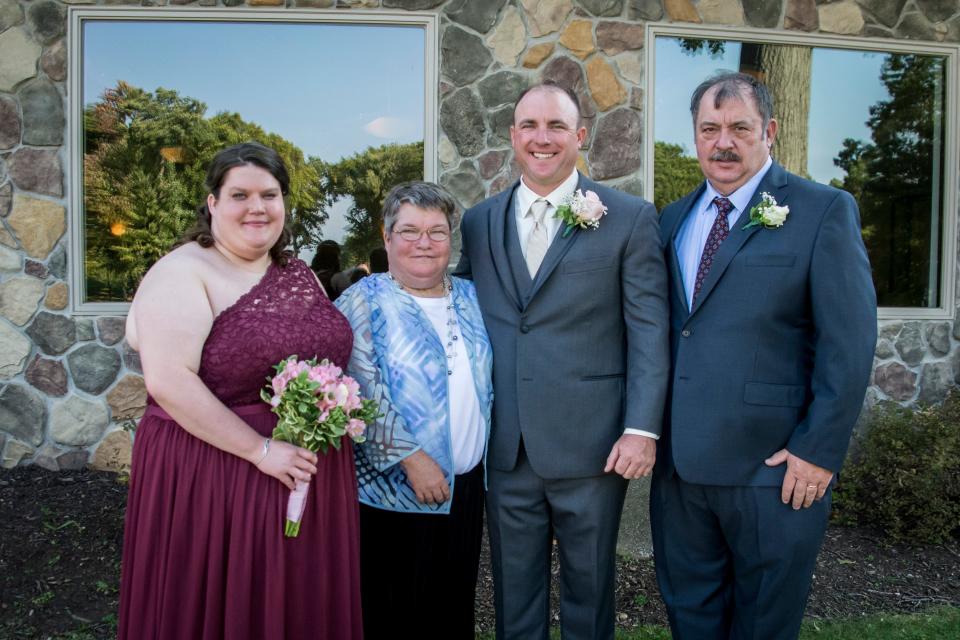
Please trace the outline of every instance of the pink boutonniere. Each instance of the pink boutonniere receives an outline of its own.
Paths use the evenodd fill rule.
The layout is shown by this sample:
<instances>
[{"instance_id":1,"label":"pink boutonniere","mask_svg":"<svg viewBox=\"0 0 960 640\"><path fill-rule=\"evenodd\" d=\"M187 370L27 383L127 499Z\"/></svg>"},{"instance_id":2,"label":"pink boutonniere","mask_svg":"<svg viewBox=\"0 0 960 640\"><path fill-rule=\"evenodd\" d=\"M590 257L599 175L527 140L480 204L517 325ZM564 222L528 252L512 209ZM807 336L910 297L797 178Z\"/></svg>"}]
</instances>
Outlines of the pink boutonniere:
<instances>
[{"instance_id":1,"label":"pink boutonniere","mask_svg":"<svg viewBox=\"0 0 960 640\"><path fill-rule=\"evenodd\" d=\"M607 213L607 208L600 200L595 192L588 190L584 192L578 189L561 206L557 207L554 217L559 219L565 223L565 227L562 233L562 237L567 237L575 227L583 229L595 229L599 227L601 217Z\"/></svg>"}]
</instances>

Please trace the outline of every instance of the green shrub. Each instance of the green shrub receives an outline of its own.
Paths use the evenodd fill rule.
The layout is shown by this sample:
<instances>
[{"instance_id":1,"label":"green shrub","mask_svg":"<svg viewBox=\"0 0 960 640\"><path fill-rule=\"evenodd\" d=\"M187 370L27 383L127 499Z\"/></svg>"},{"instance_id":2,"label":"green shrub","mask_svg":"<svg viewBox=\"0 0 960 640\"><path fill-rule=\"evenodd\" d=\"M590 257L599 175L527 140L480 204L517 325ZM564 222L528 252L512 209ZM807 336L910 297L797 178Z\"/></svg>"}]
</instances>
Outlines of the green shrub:
<instances>
[{"instance_id":1,"label":"green shrub","mask_svg":"<svg viewBox=\"0 0 960 640\"><path fill-rule=\"evenodd\" d=\"M878 408L861 435L857 437L854 451L840 476L836 494L836 516L839 521L879 527L896 540L929 543L943 542L960 533L960 393L953 393L942 405L915 410L894 406Z\"/></svg>"}]
</instances>

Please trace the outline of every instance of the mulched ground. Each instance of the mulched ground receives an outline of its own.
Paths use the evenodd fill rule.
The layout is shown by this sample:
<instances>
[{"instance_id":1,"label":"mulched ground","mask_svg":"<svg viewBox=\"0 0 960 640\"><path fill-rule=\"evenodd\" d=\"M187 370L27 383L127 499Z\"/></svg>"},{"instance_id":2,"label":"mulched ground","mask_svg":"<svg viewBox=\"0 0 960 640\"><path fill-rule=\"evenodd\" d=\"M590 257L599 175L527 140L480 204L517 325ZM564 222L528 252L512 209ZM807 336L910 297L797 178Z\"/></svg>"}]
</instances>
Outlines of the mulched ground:
<instances>
[{"instance_id":1,"label":"mulched ground","mask_svg":"<svg viewBox=\"0 0 960 640\"><path fill-rule=\"evenodd\" d=\"M0 472L0 639L66 637L76 640L114 637L126 487L113 474L84 471L52 473L32 466ZM831 526L818 562L807 616L821 618L836 618L883 612L915 612L940 604L960 606L960 545L918 547L887 544L881 535L865 529ZM651 559L620 559L617 592L618 625L628 628L639 624L666 624L665 614L656 585ZM492 581L485 556L482 562L477 601L478 624L485 632L493 626Z\"/></svg>"}]
</instances>

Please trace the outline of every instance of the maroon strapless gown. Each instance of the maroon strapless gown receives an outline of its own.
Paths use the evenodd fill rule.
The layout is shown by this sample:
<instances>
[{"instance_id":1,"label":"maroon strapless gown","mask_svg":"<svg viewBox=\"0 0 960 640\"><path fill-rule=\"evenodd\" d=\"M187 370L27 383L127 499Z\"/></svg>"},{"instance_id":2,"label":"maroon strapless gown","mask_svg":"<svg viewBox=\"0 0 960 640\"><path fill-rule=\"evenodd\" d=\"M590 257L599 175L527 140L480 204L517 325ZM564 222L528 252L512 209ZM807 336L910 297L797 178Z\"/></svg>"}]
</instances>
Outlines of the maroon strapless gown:
<instances>
[{"instance_id":1,"label":"maroon strapless gown","mask_svg":"<svg viewBox=\"0 0 960 640\"><path fill-rule=\"evenodd\" d=\"M362 638L359 581L359 547L357 494L351 443L345 439L340 449L321 454L297 538L285 538L282 532L289 489L248 462L193 437L156 406L149 407L135 435L124 540L118 637L132 640L273 639L349 640ZM259 396L273 365L294 353L301 359L326 358L345 368L352 348L352 333L348 322L322 293L309 267L297 259L283 269L272 264L261 281L216 318L203 349L199 375L212 392L260 434L269 437L277 419Z\"/></svg>"}]
</instances>

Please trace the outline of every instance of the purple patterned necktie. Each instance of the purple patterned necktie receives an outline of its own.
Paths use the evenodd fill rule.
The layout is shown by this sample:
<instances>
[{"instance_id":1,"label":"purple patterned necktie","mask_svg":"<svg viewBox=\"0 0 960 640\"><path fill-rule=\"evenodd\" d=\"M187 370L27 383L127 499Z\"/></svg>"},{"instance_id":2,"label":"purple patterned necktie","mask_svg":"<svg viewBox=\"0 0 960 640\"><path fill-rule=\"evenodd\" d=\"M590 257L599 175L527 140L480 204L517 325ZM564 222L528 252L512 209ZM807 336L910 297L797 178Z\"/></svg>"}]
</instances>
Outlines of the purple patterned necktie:
<instances>
[{"instance_id":1,"label":"purple patterned necktie","mask_svg":"<svg viewBox=\"0 0 960 640\"><path fill-rule=\"evenodd\" d=\"M716 207L718 212L707 238L699 264L696 277L693 296L694 302L702 287L704 281L710 271L714 257L721 244L729 235L728 215L733 208L731 201L724 197L715 197L713 203Z\"/></svg>"}]
</instances>

